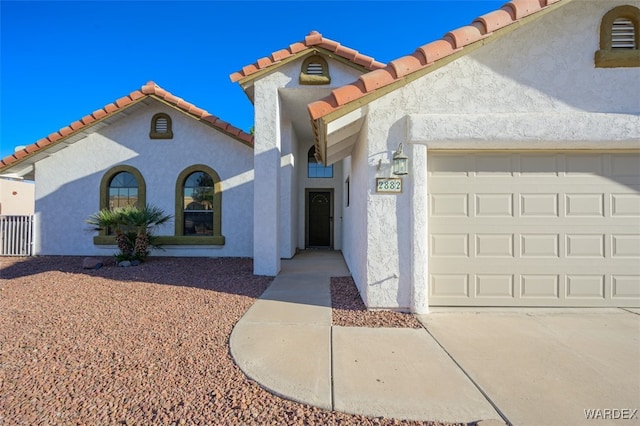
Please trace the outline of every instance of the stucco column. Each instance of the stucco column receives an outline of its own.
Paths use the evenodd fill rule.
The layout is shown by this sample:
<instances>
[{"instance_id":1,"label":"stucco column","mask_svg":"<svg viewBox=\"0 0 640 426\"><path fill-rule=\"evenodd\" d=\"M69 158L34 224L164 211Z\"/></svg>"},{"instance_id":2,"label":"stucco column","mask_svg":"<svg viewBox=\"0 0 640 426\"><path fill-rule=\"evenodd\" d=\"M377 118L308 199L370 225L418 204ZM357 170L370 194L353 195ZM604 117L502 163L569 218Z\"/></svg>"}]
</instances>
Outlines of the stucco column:
<instances>
[{"instance_id":1,"label":"stucco column","mask_svg":"<svg viewBox=\"0 0 640 426\"><path fill-rule=\"evenodd\" d=\"M276 276L280 269L280 161L281 153L279 100L277 88L269 85L267 81L258 81L255 85L255 126L254 149L254 209L253 213L254 221L254 274L261 275Z\"/></svg>"},{"instance_id":2,"label":"stucco column","mask_svg":"<svg viewBox=\"0 0 640 426\"><path fill-rule=\"evenodd\" d=\"M428 207L427 184L427 145L413 144L411 147L410 172L412 183L410 191L411 197L411 257L411 303L410 308L413 313L423 314L429 312L428 299Z\"/></svg>"},{"instance_id":3,"label":"stucco column","mask_svg":"<svg viewBox=\"0 0 640 426\"><path fill-rule=\"evenodd\" d=\"M280 124L281 140L280 181L280 198L281 202L280 211L280 232L281 236L280 247L280 252L281 258L290 258L294 256L296 247L295 242L296 241L295 228L296 221L294 218L295 212L294 208L296 199L296 195L294 177L294 144L293 127L291 122L283 119Z\"/></svg>"}]
</instances>

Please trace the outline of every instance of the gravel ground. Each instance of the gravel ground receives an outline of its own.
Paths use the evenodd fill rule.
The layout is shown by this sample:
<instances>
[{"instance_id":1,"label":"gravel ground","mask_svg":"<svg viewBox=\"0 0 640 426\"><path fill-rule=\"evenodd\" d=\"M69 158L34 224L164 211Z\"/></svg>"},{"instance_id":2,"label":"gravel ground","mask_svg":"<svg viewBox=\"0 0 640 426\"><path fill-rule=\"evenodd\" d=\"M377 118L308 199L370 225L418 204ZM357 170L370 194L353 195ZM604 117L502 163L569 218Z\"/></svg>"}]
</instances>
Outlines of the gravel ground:
<instances>
[{"instance_id":1,"label":"gravel ground","mask_svg":"<svg viewBox=\"0 0 640 426\"><path fill-rule=\"evenodd\" d=\"M400 421L389 419L369 418L324 410L282 399L269 393L243 375L229 354L228 341L233 326L270 283L270 278L253 276L251 259L152 258L142 266L126 268L106 266L99 270L81 270L82 257L0 258L0 425L137 424L278 425L432 425L437 423Z\"/></svg>"},{"instance_id":2,"label":"gravel ground","mask_svg":"<svg viewBox=\"0 0 640 426\"><path fill-rule=\"evenodd\" d=\"M421 325L413 315L406 313L376 310L368 311L363 302L352 278L350 277L337 277L331 279L332 315L332 319L333 325L349 327L377 327L412 328L421 328Z\"/></svg>"}]
</instances>

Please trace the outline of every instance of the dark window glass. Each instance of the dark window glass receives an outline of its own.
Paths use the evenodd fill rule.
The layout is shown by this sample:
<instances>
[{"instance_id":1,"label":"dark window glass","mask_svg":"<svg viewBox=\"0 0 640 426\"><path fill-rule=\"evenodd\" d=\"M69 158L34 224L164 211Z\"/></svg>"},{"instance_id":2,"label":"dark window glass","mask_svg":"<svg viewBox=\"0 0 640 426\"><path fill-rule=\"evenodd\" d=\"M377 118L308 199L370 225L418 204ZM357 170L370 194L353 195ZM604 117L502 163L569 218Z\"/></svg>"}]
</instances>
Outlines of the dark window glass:
<instances>
[{"instance_id":1,"label":"dark window glass","mask_svg":"<svg viewBox=\"0 0 640 426\"><path fill-rule=\"evenodd\" d=\"M138 200L138 183L136 178L129 172L118 172L111 180L109 184L109 208L114 209L112 208L123 207L129 205L135 205Z\"/></svg>"},{"instance_id":2,"label":"dark window glass","mask_svg":"<svg viewBox=\"0 0 640 426\"><path fill-rule=\"evenodd\" d=\"M186 178L183 189L184 229L184 235L196 235L209 236L213 235L213 221L215 212L213 210L214 188L214 183L212 178L209 174L202 172L194 172Z\"/></svg>"}]
</instances>

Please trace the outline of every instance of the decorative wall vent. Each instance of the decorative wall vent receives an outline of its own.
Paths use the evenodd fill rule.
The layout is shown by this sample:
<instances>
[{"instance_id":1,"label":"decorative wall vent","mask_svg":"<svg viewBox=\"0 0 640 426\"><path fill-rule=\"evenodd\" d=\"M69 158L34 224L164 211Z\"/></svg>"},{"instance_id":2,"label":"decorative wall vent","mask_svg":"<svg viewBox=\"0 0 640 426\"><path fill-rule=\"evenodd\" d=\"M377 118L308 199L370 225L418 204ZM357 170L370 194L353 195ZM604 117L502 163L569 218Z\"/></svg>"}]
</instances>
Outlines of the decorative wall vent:
<instances>
[{"instance_id":1,"label":"decorative wall vent","mask_svg":"<svg viewBox=\"0 0 640 426\"><path fill-rule=\"evenodd\" d=\"M301 69L299 80L299 84L310 85L319 85L330 84L331 81L327 62L324 57L317 55L312 55L304 60Z\"/></svg>"},{"instance_id":2,"label":"decorative wall vent","mask_svg":"<svg viewBox=\"0 0 640 426\"><path fill-rule=\"evenodd\" d=\"M640 8L628 5L613 8L602 17L600 28L600 48L595 55L595 66L599 68L628 67L640 67Z\"/></svg>"},{"instance_id":3,"label":"decorative wall vent","mask_svg":"<svg viewBox=\"0 0 640 426\"><path fill-rule=\"evenodd\" d=\"M635 49L637 48L635 36L635 28L633 23L630 19L620 18L613 21L611 40L612 38L612 49Z\"/></svg>"},{"instance_id":4,"label":"decorative wall vent","mask_svg":"<svg viewBox=\"0 0 640 426\"><path fill-rule=\"evenodd\" d=\"M151 126L150 135L149 135L151 139L173 139L172 123L171 119L169 115L164 113L159 113L154 115L151 121Z\"/></svg>"}]
</instances>

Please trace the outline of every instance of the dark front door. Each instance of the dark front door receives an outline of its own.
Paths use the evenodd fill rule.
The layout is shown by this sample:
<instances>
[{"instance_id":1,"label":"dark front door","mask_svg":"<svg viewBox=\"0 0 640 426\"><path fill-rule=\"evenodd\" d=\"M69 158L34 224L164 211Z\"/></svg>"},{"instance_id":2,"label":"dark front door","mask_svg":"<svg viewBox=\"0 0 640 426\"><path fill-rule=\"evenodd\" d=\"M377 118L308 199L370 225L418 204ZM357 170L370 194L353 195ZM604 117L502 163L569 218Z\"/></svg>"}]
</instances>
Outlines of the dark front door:
<instances>
[{"instance_id":1,"label":"dark front door","mask_svg":"<svg viewBox=\"0 0 640 426\"><path fill-rule=\"evenodd\" d=\"M333 222L332 211L332 192L325 190L307 190L307 246L313 248L330 248L332 244L332 226Z\"/></svg>"}]
</instances>

